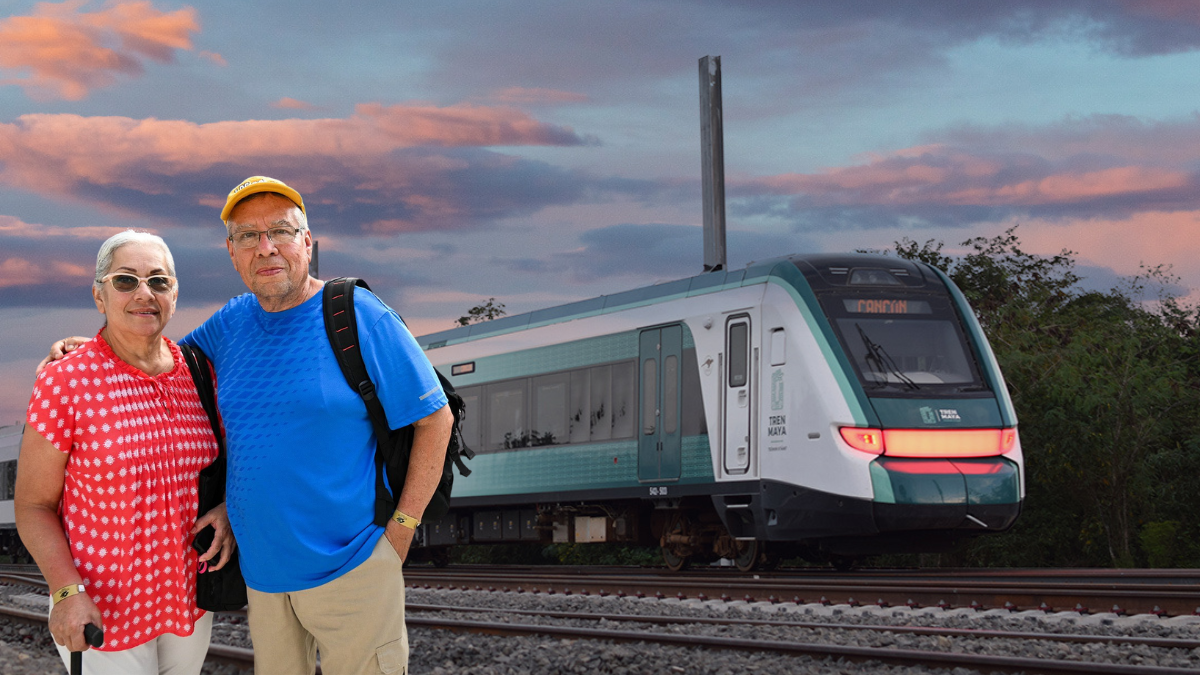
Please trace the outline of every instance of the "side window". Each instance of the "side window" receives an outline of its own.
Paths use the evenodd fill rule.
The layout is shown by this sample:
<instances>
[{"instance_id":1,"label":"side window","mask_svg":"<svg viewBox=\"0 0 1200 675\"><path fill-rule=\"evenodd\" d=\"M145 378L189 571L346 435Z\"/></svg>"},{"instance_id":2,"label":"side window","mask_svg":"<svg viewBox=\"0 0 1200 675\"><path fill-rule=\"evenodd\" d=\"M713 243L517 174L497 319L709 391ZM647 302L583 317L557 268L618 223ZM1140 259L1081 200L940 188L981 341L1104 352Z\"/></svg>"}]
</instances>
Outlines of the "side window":
<instances>
[{"instance_id":1,"label":"side window","mask_svg":"<svg viewBox=\"0 0 1200 675\"><path fill-rule=\"evenodd\" d=\"M485 449L491 451L524 447L527 441L526 407L526 379L517 381L490 385L486 386L488 422Z\"/></svg>"},{"instance_id":2,"label":"side window","mask_svg":"<svg viewBox=\"0 0 1200 675\"><path fill-rule=\"evenodd\" d=\"M678 410L679 398L678 381L679 377L678 368L678 357L672 354L665 357L663 363L663 412L662 422L664 434L674 434L678 428Z\"/></svg>"},{"instance_id":3,"label":"side window","mask_svg":"<svg viewBox=\"0 0 1200 675\"><path fill-rule=\"evenodd\" d=\"M642 434L647 435L654 435L657 430L656 416L657 408L657 359L649 359L643 362L642 377Z\"/></svg>"},{"instance_id":4,"label":"side window","mask_svg":"<svg viewBox=\"0 0 1200 675\"><path fill-rule=\"evenodd\" d=\"M590 441L608 440L612 438L612 421L611 366L599 366L590 369L591 389Z\"/></svg>"},{"instance_id":5,"label":"side window","mask_svg":"<svg viewBox=\"0 0 1200 675\"><path fill-rule=\"evenodd\" d=\"M533 415L530 432L530 445L534 446L562 444L568 442L567 416L569 397L570 377L566 373L533 378L531 408Z\"/></svg>"},{"instance_id":6,"label":"side window","mask_svg":"<svg viewBox=\"0 0 1200 675\"><path fill-rule=\"evenodd\" d=\"M484 412L482 408L481 387L465 387L456 391L464 401L465 413L461 428L462 437L465 445L473 450L482 450L481 437L482 421L484 417Z\"/></svg>"},{"instance_id":7,"label":"side window","mask_svg":"<svg viewBox=\"0 0 1200 675\"><path fill-rule=\"evenodd\" d=\"M13 500L15 493L15 485L17 465L17 461L14 460L0 463L0 500Z\"/></svg>"},{"instance_id":8,"label":"side window","mask_svg":"<svg viewBox=\"0 0 1200 675\"><path fill-rule=\"evenodd\" d=\"M736 323L729 326L728 345L729 376L728 381L728 387L740 387L746 385L748 380L748 337L749 326L745 323Z\"/></svg>"},{"instance_id":9,"label":"side window","mask_svg":"<svg viewBox=\"0 0 1200 675\"><path fill-rule=\"evenodd\" d=\"M462 428L463 437L468 446L477 451L492 452L516 448L591 442L635 437L637 421L637 361L630 360L608 365L598 366L457 389L465 404L467 412Z\"/></svg>"},{"instance_id":10,"label":"side window","mask_svg":"<svg viewBox=\"0 0 1200 675\"><path fill-rule=\"evenodd\" d=\"M570 403L568 411L569 443L583 443L588 442L590 435L590 379L588 370L584 369L570 372Z\"/></svg>"},{"instance_id":11,"label":"side window","mask_svg":"<svg viewBox=\"0 0 1200 675\"><path fill-rule=\"evenodd\" d=\"M636 418L636 361L631 361L612 365L612 398L613 416L612 439L629 438L635 436Z\"/></svg>"}]
</instances>

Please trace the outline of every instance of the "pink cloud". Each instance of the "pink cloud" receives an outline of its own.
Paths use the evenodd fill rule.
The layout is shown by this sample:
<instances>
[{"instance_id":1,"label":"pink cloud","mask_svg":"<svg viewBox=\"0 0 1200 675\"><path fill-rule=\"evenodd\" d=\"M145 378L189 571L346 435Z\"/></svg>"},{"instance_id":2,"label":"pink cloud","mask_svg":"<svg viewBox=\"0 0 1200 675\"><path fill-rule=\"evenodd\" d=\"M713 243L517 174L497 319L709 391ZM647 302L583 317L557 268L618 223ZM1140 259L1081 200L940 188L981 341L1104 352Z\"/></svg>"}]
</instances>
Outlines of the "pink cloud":
<instances>
[{"instance_id":1,"label":"pink cloud","mask_svg":"<svg viewBox=\"0 0 1200 675\"><path fill-rule=\"evenodd\" d=\"M346 118L225 121L201 124L183 120L136 119L125 117L87 117L69 114L31 114L0 125L0 184L41 194L78 200L120 214L147 215L172 223L207 221L219 209L230 186L245 176L262 173L288 180L318 210L344 230L386 231L462 227L578 199L585 189L566 170L486 149L494 146L577 145L584 142L568 128L545 123L513 108L463 104L441 107L428 104L388 105L362 104Z\"/></svg>"},{"instance_id":2,"label":"pink cloud","mask_svg":"<svg viewBox=\"0 0 1200 675\"><path fill-rule=\"evenodd\" d=\"M191 49L191 34L199 30L195 9L187 7L168 13L155 8L146 0L109 3L104 9L92 12L80 11L88 0L67 0L59 4L45 2L36 4L31 15L0 19L0 67L26 74L0 80L0 84L23 86L29 95L41 99L58 98L78 100L86 96L89 90L113 84L117 75L141 74L143 58L170 63L175 51Z\"/></svg>"},{"instance_id":3,"label":"pink cloud","mask_svg":"<svg viewBox=\"0 0 1200 675\"><path fill-rule=\"evenodd\" d=\"M228 65L226 59L221 54L208 51L200 51L198 55L209 60L215 64L223 67Z\"/></svg>"},{"instance_id":4,"label":"pink cloud","mask_svg":"<svg viewBox=\"0 0 1200 675\"><path fill-rule=\"evenodd\" d=\"M289 97L284 97L272 104L272 107L280 109L312 110L317 108L312 104Z\"/></svg>"},{"instance_id":5,"label":"pink cloud","mask_svg":"<svg viewBox=\"0 0 1200 675\"><path fill-rule=\"evenodd\" d=\"M1099 145L1064 156L1053 156L1051 147L1044 156L1017 148L1005 153L993 147L962 147L938 144L903 149L887 155L870 156L865 163L804 174L794 173L737 181L735 185L741 193L804 197L806 204L825 206L879 206L883 207L932 206L1026 207L1087 204L1103 200L1121 200L1150 207L1160 200L1199 204L1192 195L1198 182L1193 172L1182 166L1164 166L1144 160L1149 150L1142 147L1135 158L1124 158L1110 151L1098 167ZM1200 123L1190 130L1200 140ZM1161 138L1156 145L1169 142Z\"/></svg>"},{"instance_id":6,"label":"pink cloud","mask_svg":"<svg viewBox=\"0 0 1200 675\"><path fill-rule=\"evenodd\" d=\"M1175 212L1152 211L1136 214L1126 219L1093 218L1051 222L1034 219L1022 222L1019 234L1023 243L1029 250L1055 252L1064 249L1075 250L1084 261L1109 267L1119 274L1127 276L1137 274L1141 265L1173 264L1176 273L1183 274L1195 283L1200 277L1200 209Z\"/></svg>"},{"instance_id":7,"label":"pink cloud","mask_svg":"<svg viewBox=\"0 0 1200 675\"><path fill-rule=\"evenodd\" d=\"M0 258L0 288L16 286L35 286L43 282L60 284L69 281L92 280L94 272L93 268L62 260L31 260L14 257Z\"/></svg>"},{"instance_id":8,"label":"pink cloud","mask_svg":"<svg viewBox=\"0 0 1200 675\"><path fill-rule=\"evenodd\" d=\"M1200 4L1196 3L1191 0L1121 0L1120 4L1132 15L1139 15L1156 19L1163 19L1174 22L1183 22L1195 24L1200 24Z\"/></svg>"},{"instance_id":9,"label":"pink cloud","mask_svg":"<svg viewBox=\"0 0 1200 675\"><path fill-rule=\"evenodd\" d=\"M66 237L101 241L127 228L119 227L92 227L86 226L74 227L52 226L26 223L19 219L11 216L0 215L0 237L15 237L27 239L51 239L57 237Z\"/></svg>"},{"instance_id":10,"label":"pink cloud","mask_svg":"<svg viewBox=\"0 0 1200 675\"><path fill-rule=\"evenodd\" d=\"M15 123L0 124L0 156L4 161L0 182L40 192L63 192L79 182L120 186L151 194L159 190L150 176L166 177L202 171L213 164L260 161L288 157L331 158L353 162L379 159L398 149L424 146L457 147L575 144L579 141L569 129L542 123L514 109L462 105L445 107L363 104L347 119L225 121L201 124L180 120L136 119L124 117L87 117L69 114L37 114L21 116Z\"/></svg>"}]
</instances>

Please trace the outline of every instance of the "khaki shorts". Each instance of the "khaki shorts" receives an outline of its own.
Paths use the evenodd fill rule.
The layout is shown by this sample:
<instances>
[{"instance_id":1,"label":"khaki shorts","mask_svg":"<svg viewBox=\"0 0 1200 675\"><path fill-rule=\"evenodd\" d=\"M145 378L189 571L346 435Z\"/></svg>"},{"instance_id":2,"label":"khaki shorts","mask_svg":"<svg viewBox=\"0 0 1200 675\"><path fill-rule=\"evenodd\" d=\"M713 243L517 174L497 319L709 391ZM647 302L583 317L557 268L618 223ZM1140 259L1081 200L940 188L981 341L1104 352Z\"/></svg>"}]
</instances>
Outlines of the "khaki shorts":
<instances>
[{"instance_id":1,"label":"khaki shorts","mask_svg":"<svg viewBox=\"0 0 1200 675\"><path fill-rule=\"evenodd\" d=\"M255 657L255 675L301 675L314 673L318 651L324 675L406 675L409 649L404 617L404 585L401 560L386 538L381 535L370 557L356 568L340 577L315 588L288 593L263 593L248 588L248 616Z\"/></svg>"}]
</instances>

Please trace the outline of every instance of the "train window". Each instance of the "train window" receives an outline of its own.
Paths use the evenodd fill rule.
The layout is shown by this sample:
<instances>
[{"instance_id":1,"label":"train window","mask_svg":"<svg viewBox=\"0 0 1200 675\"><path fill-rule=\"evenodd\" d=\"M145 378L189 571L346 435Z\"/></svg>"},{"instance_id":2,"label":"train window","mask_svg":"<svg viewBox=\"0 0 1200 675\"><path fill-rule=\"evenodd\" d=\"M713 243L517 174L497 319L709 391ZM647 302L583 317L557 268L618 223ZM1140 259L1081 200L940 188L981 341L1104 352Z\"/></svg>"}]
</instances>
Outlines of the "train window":
<instances>
[{"instance_id":1,"label":"train window","mask_svg":"<svg viewBox=\"0 0 1200 675\"><path fill-rule=\"evenodd\" d=\"M779 328L771 331L770 350L770 362L772 366L778 366L785 365L786 361L786 338L785 329Z\"/></svg>"},{"instance_id":2,"label":"train window","mask_svg":"<svg viewBox=\"0 0 1200 675\"><path fill-rule=\"evenodd\" d=\"M531 410L533 414L529 445L534 446L563 444L568 441L567 415L569 400L570 377L565 373L534 378L532 384L532 395Z\"/></svg>"},{"instance_id":3,"label":"train window","mask_svg":"<svg viewBox=\"0 0 1200 675\"><path fill-rule=\"evenodd\" d=\"M612 419L611 366L599 366L590 369L590 441L608 440L612 438Z\"/></svg>"},{"instance_id":4,"label":"train window","mask_svg":"<svg viewBox=\"0 0 1200 675\"><path fill-rule=\"evenodd\" d=\"M678 430L679 378L678 365L678 357L672 354L665 357L663 361L663 433L668 434L675 434Z\"/></svg>"},{"instance_id":5,"label":"train window","mask_svg":"<svg viewBox=\"0 0 1200 675\"><path fill-rule=\"evenodd\" d=\"M484 412L481 405L481 387L466 387L456 390L463 400L465 412L461 427L462 438L467 447L476 450L483 447L480 441L481 422L484 418Z\"/></svg>"},{"instance_id":6,"label":"train window","mask_svg":"<svg viewBox=\"0 0 1200 675\"><path fill-rule=\"evenodd\" d=\"M729 326L728 347L729 375L729 387L740 387L746 385L748 377L748 355L749 325L745 323L736 323Z\"/></svg>"},{"instance_id":7,"label":"train window","mask_svg":"<svg viewBox=\"0 0 1200 675\"><path fill-rule=\"evenodd\" d=\"M487 404L488 422L485 449L491 451L523 447L527 445L528 439L526 421L526 380L487 385Z\"/></svg>"},{"instance_id":8,"label":"train window","mask_svg":"<svg viewBox=\"0 0 1200 675\"><path fill-rule=\"evenodd\" d=\"M979 386L980 379L961 336L950 320L856 318L840 319L836 322L864 384L873 389L889 389L917 394L923 390L941 386Z\"/></svg>"},{"instance_id":9,"label":"train window","mask_svg":"<svg viewBox=\"0 0 1200 675\"><path fill-rule=\"evenodd\" d=\"M612 364L612 404L613 414L612 439L629 438L635 436L636 418L636 361Z\"/></svg>"},{"instance_id":10,"label":"train window","mask_svg":"<svg viewBox=\"0 0 1200 675\"><path fill-rule=\"evenodd\" d=\"M0 463L0 500L10 500L14 499L15 491L15 484L17 468L17 461L13 460L6 462Z\"/></svg>"},{"instance_id":11,"label":"train window","mask_svg":"<svg viewBox=\"0 0 1200 675\"><path fill-rule=\"evenodd\" d=\"M642 422L644 435L652 435L656 433L657 427L656 423L657 413L657 359L648 359L642 362Z\"/></svg>"},{"instance_id":12,"label":"train window","mask_svg":"<svg viewBox=\"0 0 1200 675\"><path fill-rule=\"evenodd\" d=\"M568 421L570 443L581 443L588 442L590 438L590 383L589 372L586 368L570 372L570 403Z\"/></svg>"}]
</instances>

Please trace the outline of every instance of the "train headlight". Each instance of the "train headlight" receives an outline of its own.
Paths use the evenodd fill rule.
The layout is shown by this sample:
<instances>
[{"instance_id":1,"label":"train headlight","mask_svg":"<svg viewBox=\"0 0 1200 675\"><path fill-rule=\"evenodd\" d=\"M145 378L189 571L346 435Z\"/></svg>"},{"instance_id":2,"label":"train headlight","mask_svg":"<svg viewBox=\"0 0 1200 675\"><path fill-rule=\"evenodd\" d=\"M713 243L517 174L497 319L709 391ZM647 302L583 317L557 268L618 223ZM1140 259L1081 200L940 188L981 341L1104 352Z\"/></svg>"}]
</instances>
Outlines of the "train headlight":
<instances>
[{"instance_id":1,"label":"train headlight","mask_svg":"<svg viewBox=\"0 0 1200 675\"><path fill-rule=\"evenodd\" d=\"M1017 433L1015 428L997 429L893 429L883 430L868 428L842 427L840 432L844 440L854 449L872 454L894 457L929 458L962 458L995 456L1010 452L1016 447Z\"/></svg>"}]
</instances>

